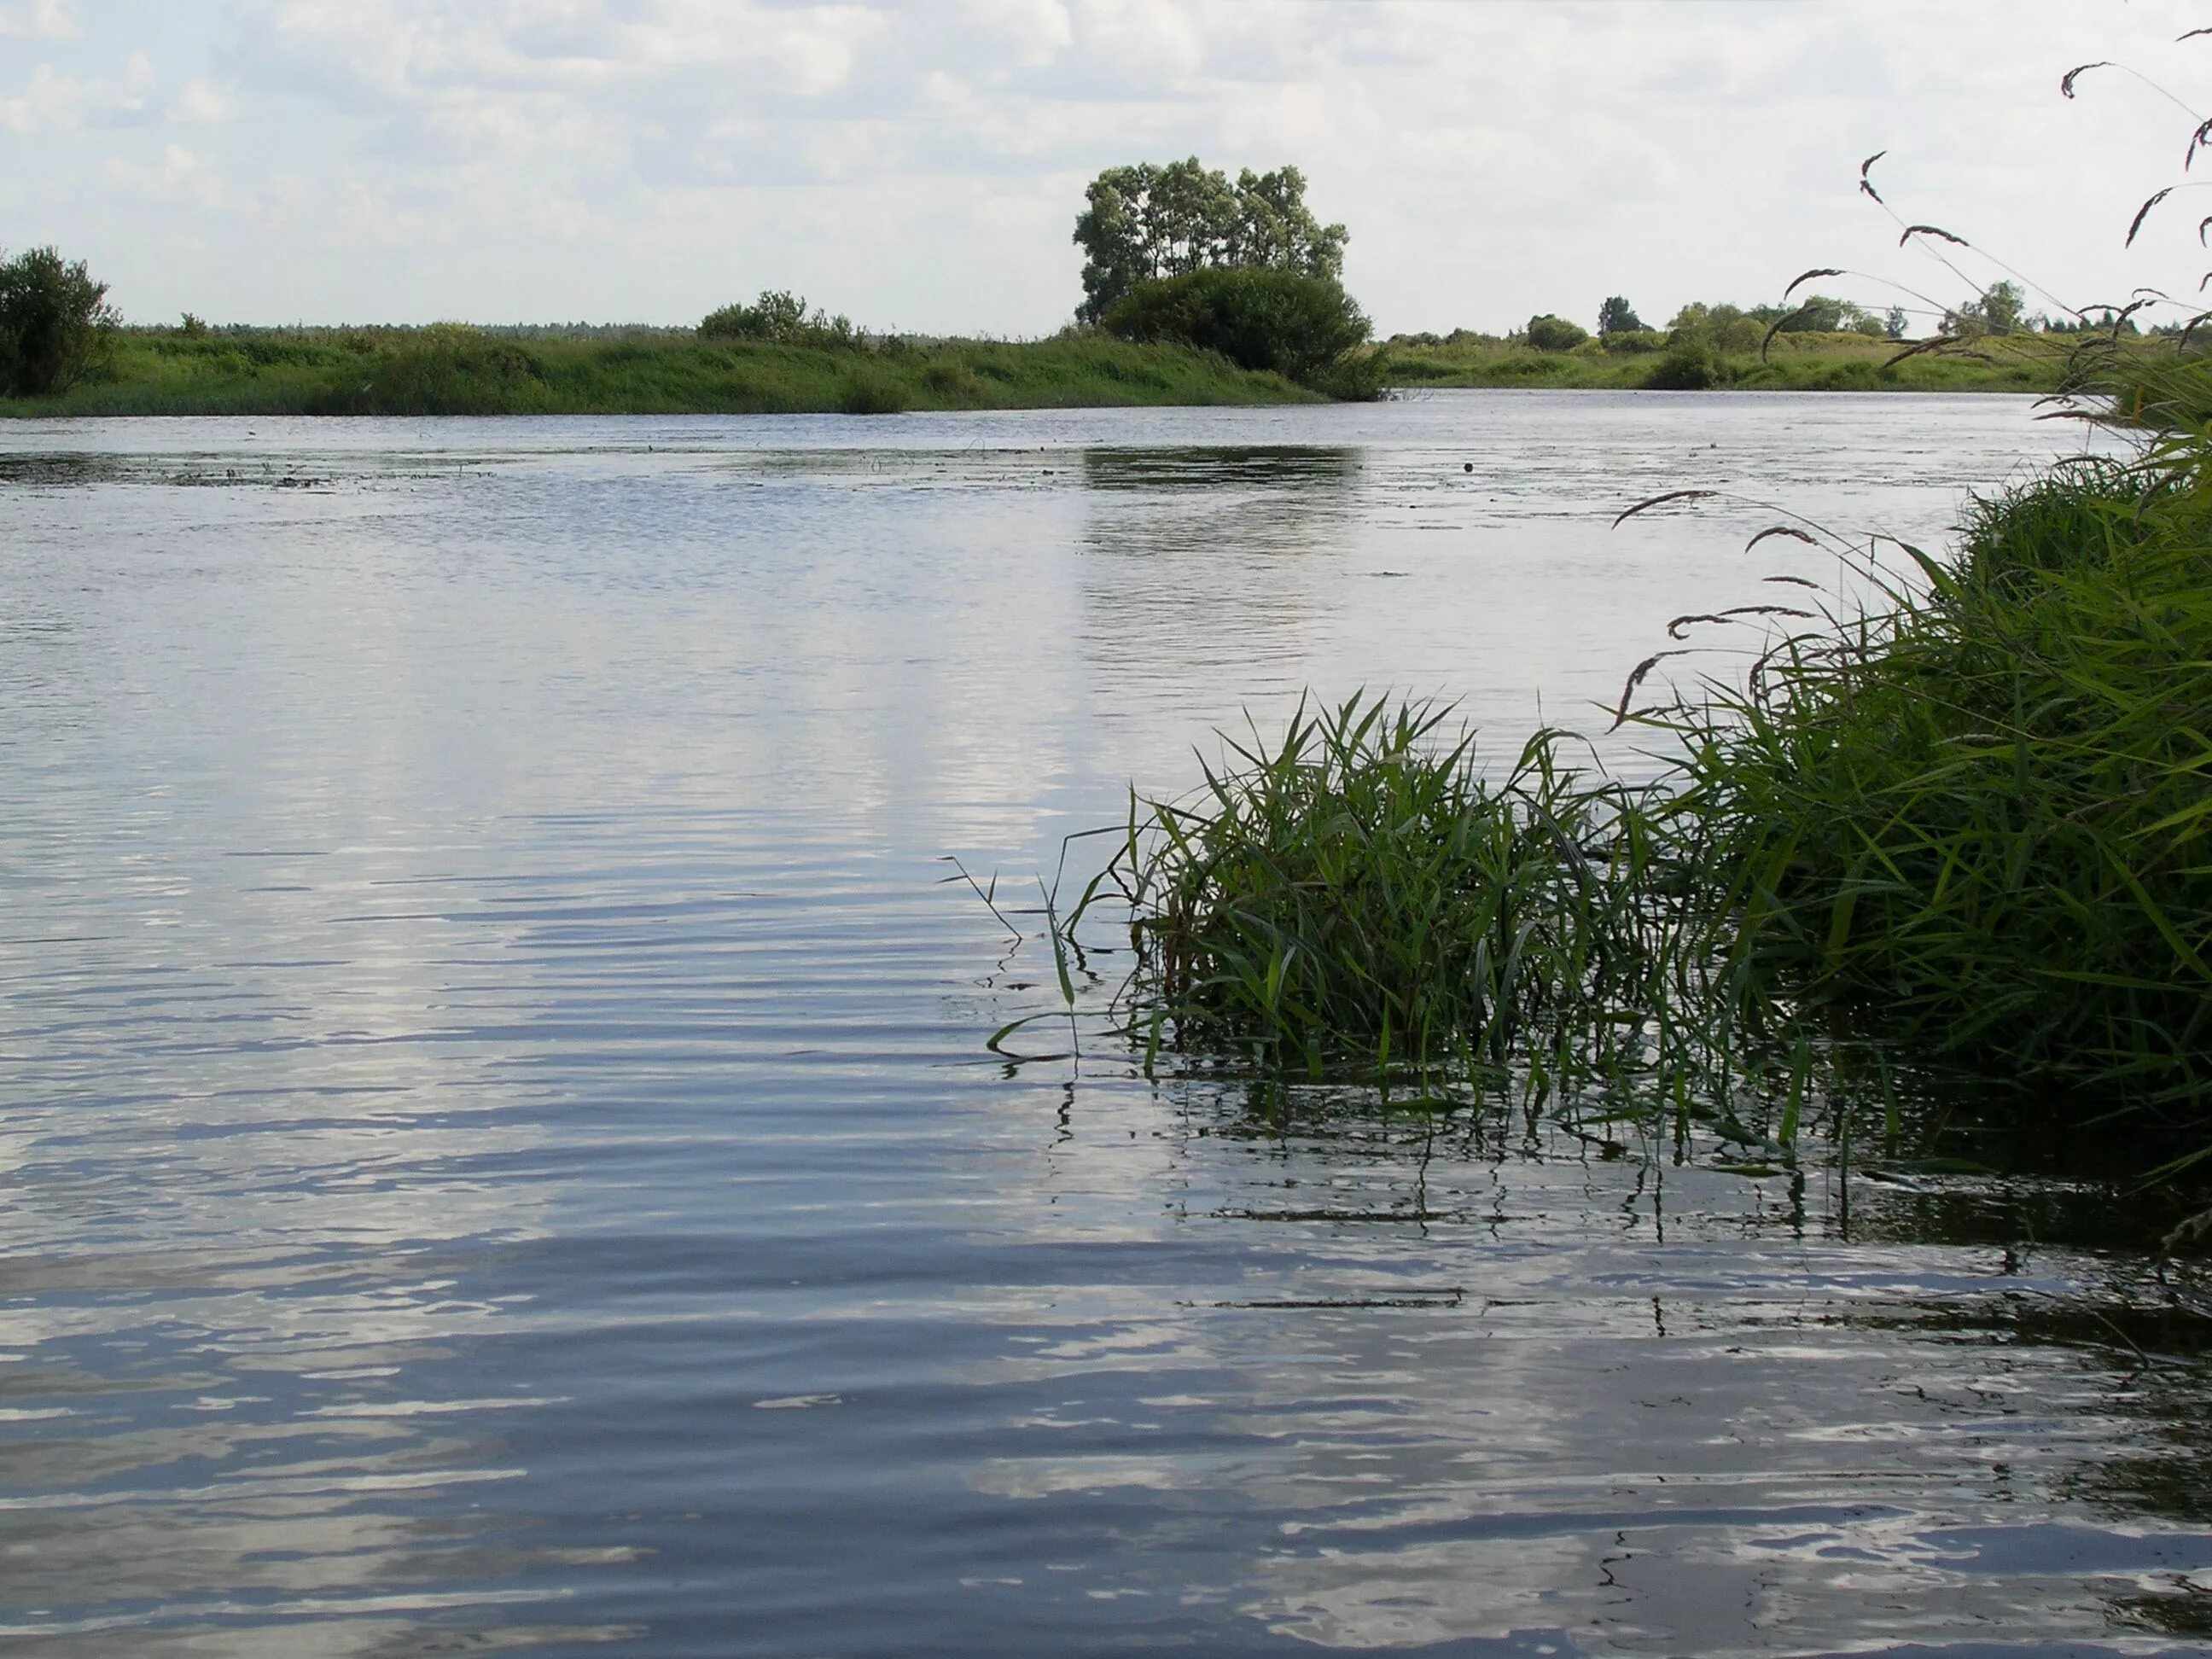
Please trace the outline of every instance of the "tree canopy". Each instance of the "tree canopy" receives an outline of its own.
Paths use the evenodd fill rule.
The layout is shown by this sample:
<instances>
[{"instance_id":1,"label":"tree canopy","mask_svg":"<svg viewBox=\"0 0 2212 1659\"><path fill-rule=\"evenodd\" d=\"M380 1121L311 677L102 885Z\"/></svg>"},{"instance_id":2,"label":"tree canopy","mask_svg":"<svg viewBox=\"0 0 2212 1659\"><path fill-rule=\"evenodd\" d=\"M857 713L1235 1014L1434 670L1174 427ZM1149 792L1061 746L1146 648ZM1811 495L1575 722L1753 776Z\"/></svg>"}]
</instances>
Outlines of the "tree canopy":
<instances>
[{"instance_id":1,"label":"tree canopy","mask_svg":"<svg viewBox=\"0 0 2212 1659\"><path fill-rule=\"evenodd\" d=\"M1206 169L1195 156L1164 164L1144 163L1106 168L1086 188L1087 207L1078 217L1073 240L1085 251L1080 319L1093 323L1140 283L1216 268L1269 268L1332 281L1340 280L1348 232L1342 224L1321 225L1304 200L1307 180L1296 167L1286 166L1262 174L1244 169L1232 185L1223 171Z\"/></svg>"},{"instance_id":2,"label":"tree canopy","mask_svg":"<svg viewBox=\"0 0 2212 1659\"><path fill-rule=\"evenodd\" d=\"M1961 305L1943 319L1942 332L1954 335L2008 334L2021 331L2025 323L2026 295L2017 285L2008 281L2000 281L1989 288L1978 299Z\"/></svg>"},{"instance_id":3,"label":"tree canopy","mask_svg":"<svg viewBox=\"0 0 2212 1659\"><path fill-rule=\"evenodd\" d=\"M1615 295L1604 300L1598 315L1598 331L1601 337L1608 337L1616 333L1642 331L1647 326L1638 316L1630 302L1624 296Z\"/></svg>"},{"instance_id":4,"label":"tree canopy","mask_svg":"<svg viewBox=\"0 0 2212 1659\"><path fill-rule=\"evenodd\" d=\"M54 247L33 248L0 265L0 393L40 396L65 390L91 368L107 343L119 319L106 301L106 285L92 278L83 261L66 262Z\"/></svg>"},{"instance_id":5,"label":"tree canopy","mask_svg":"<svg viewBox=\"0 0 2212 1659\"><path fill-rule=\"evenodd\" d=\"M1532 349L1541 351L1564 351L1571 349L1589 338L1588 332L1572 322L1552 313L1542 313L1531 318L1523 332L1526 342Z\"/></svg>"}]
</instances>

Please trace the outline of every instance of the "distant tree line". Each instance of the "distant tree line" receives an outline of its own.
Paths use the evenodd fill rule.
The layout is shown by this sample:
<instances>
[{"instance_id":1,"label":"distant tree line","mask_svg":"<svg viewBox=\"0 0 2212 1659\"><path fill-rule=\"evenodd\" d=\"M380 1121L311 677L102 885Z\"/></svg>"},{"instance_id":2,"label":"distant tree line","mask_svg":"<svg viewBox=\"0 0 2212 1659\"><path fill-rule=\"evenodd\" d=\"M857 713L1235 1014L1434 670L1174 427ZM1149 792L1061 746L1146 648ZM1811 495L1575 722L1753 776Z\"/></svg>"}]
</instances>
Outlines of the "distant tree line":
<instances>
[{"instance_id":1,"label":"distant tree line","mask_svg":"<svg viewBox=\"0 0 2212 1659\"><path fill-rule=\"evenodd\" d=\"M1742 307L1723 302L1693 302L1680 308L1663 331L1647 326L1626 296L1611 295L1599 307L1595 337L1612 349L1653 350L1692 336L1719 350L1735 352L1756 350L1770 330L1789 334L1853 333L1874 338L1904 339L1912 332L1911 315L1900 305L1878 312L1842 298L1816 294L1790 303ZM2008 280L1993 284L1977 298L1943 313L1936 322L1939 333L1958 337L2002 335L2028 331L2076 332L2085 324L2027 313L2024 293ZM1541 352L1571 351L1592 339L1592 332L1570 319L1548 313L1537 314L1504 339ZM2099 321L2093 317L2087 326L2112 326L2111 313ZM1410 337L1433 344L1438 336ZM2123 331L2132 331L2132 322L2122 322Z\"/></svg>"}]
</instances>

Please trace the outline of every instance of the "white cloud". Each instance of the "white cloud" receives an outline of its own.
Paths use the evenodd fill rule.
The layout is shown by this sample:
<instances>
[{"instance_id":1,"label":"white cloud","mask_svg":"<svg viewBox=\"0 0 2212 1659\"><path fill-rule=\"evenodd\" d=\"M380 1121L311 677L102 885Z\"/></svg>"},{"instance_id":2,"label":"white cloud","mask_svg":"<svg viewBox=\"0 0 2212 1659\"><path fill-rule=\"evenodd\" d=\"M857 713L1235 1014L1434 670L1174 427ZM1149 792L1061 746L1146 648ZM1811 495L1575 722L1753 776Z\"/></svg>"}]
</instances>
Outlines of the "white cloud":
<instances>
[{"instance_id":1,"label":"white cloud","mask_svg":"<svg viewBox=\"0 0 2212 1659\"><path fill-rule=\"evenodd\" d=\"M167 112L168 120L181 125L211 125L228 121L234 112L232 100L219 88L207 78L196 78L185 82L169 103Z\"/></svg>"},{"instance_id":2,"label":"white cloud","mask_svg":"<svg viewBox=\"0 0 2212 1659\"><path fill-rule=\"evenodd\" d=\"M202 209L219 209L226 204L226 193L220 173L204 158L176 144L169 144L152 162L141 162L122 157L111 157L103 167L106 178L114 189L143 201L167 204L189 204Z\"/></svg>"},{"instance_id":3,"label":"white cloud","mask_svg":"<svg viewBox=\"0 0 2212 1659\"><path fill-rule=\"evenodd\" d=\"M683 319L751 287L799 285L866 321L930 329L1042 332L1073 307L1079 258L1067 238L1085 179L1107 163L1194 154L1228 169L1297 162L1319 212L1352 226L1349 283L1386 327L1506 326L1541 308L1585 316L1613 291L1661 319L1688 298L1759 299L1814 263L1921 270L1854 185L1856 161L1878 148L1896 198L2082 298L2153 280L2193 289L2189 220L2154 223L2134 254L2118 249L2127 214L2175 169L2174 115L2122 77L2059 100L2057 73L2089 58L2130 58L2187 92L2212 75L2212 40L2172 45L2198 18L2185 0L2090 9L2072 0L1960 0L1899 21L1883 0L1752 7L1702 0L1661 8L1544 0L1509 6L1353 0L956 0L811 4L752 0L163 0L164 32L129 23L153 14L0 0L7 27L83 27L0 96L0 128L23 138L9 204L59 242L102 246L121 301L159 315L222 240L205 215L188 230L145 211L143 188L172 162L123 128L164 112L267 257L222 276L249 315L501 315L526 303L549 313Z\"/></svg>"},{"instance_id":4,"label":"white cloud","mask_svg":"<svg viewBox=\"0 0 2212 1659\"><path fill-rule=\"evenodd\" d=\"M10 0L0 4L0 37L27 37L35 39L64 40L76 37L82 33L74 0Z\"/></svg>"},{"instance_id":5,"label":"white cloud","mask_svg":"<svg viewBox=\"0 0 2212 1659\"><path fill-rule=\"evenodd\" d=\"M125 125L142 117L155 78L150 61L142 53L134 53L119 77L112 79L78 77L58 72L49 64L37 64L20 94L0 98L0 129L20 133L70 130L90 125Z\"/></svg>"}]
</instances>

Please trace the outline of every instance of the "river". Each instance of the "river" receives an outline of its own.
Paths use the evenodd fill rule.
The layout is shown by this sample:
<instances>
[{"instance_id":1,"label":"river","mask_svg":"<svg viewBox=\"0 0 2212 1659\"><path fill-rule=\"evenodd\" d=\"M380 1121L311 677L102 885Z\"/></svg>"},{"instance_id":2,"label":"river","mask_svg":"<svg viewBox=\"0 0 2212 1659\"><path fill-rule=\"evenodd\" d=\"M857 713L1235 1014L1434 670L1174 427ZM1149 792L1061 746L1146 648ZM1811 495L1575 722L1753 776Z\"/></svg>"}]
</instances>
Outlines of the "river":
<instances>
[{"instance_id":1,"label":"river","mask_svg":"<svg viewBox=\"0 0 2212 1659\"><path fill-rule=\"evenodd\" d=\"M2112 1193L2079 1176L1750 1174L1460 1120L1411 1119L1346 1092L1283 1112L1217 1067L1146 1079L1123 1054L1007 1063L984 1040L1054 994L943 859L1030 894L1067 832L1116 819L1129 787L1188 788L1214 730L1365 687L1449 696L1505 752L1540 719L1594 733L1672 617L1787 598L1836 562L1783 538L1744 546L1782 513L1939 547L1966 499L2081 440L2014 398L1465 392L1356 408L665 420L125 421L0 426L0 1643L24 1656L1250 1654L1407 1649L1465 1656L2205 1653L2212 1638L2212 1365L2200 1282L2106 1238ZM1683 488L1732 495L1611 521L1637 500ZM1650 763L1618 734L1601 747L1625 771Z\"/></svg>"}]
</instances>

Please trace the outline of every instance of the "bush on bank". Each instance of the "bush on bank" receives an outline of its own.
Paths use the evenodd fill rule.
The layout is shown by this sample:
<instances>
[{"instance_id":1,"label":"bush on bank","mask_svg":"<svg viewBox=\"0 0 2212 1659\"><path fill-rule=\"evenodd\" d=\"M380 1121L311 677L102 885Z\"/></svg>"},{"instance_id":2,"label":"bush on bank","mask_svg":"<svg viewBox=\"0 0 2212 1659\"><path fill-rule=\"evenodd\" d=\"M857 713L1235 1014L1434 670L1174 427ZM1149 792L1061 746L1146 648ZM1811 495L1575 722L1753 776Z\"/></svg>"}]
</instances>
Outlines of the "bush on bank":
<instances>
[{"instance_id":1,"label":"bush on bank","mask_svg":"<svg viewBox=\"0 0 2212 1659\"><path fill-rule=\"evenodd\" d=\"M1370 337L1369 320L1340 284L1332 280L1268 267L1201 269L1182 276L1142 282L1106 310L1101 325L1112 336L1133 342L1179 343L1218 354L1243 369L1280 374L1291 380L1337 395L1372 396L1380 385L1368 386L1357 352Z\"/></svg>"}]
</instances>

